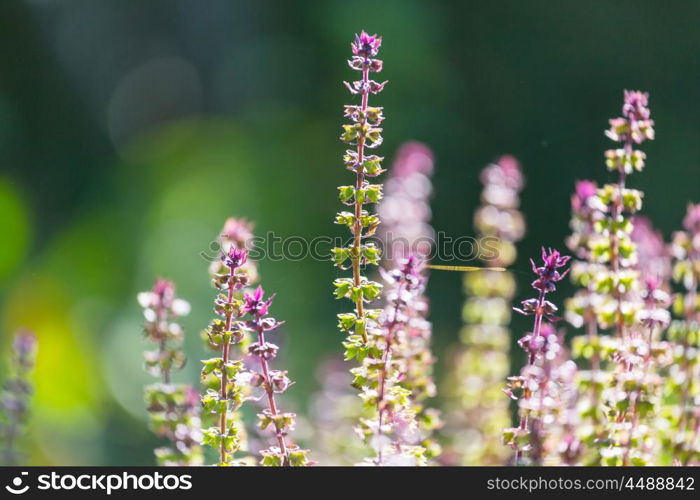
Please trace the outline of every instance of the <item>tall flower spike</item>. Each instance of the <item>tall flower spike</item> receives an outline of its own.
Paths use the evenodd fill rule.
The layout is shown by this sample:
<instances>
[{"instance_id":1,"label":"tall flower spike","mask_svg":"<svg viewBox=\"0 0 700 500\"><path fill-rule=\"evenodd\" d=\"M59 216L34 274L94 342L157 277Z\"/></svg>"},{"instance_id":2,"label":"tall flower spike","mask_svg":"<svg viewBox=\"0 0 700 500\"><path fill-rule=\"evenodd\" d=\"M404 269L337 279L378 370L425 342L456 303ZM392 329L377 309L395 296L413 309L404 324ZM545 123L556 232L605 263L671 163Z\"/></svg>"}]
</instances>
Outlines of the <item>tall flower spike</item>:
<instances>
[{"instance_id":1,"label":"tall flower spike","mask_svg":"<svg viewBox=\"0 0 700 500\"><path fill-rule=\"evenodd\" d=\"M382 196L382 186L368 181L384 172L381 166L382 157L367 154L367 150L380 146L382 139L380 125L384 119L382 108L368 106L369 95L379 93L387 82L379 83L370 79L370 74L380 72L383 64L376 56L381 45L381 37L367 35L364 31L352 42L353 57L348 61L351 68L361 73L361 79L345 85L352 94L360 96L360 105L345 105L345 117L351 122L343 126L342 141L354 148L347 150L344 157L345 167L355 174L355 184L338 187L340 201L352 210L337 213L335 223L348 227L353 241L347 246L332 249L334 263L339 269L352 269L352 277L336 279L334 283L336 299L347 298L354 303L354 311L338 315L340 330L347 335L344 345L346 360L356 359L360 362L367 357L375 358L379 352L375 344L382 336L378 320L381 310L365 308L367 304L379 298L382 285L363 276L362 270L365 265L379 265L380 249L366 239L374 234L380 222L378 216L370 212L369 206L379 202Z\"/></svg>"},{"instance_id":2,"label":"tall flower spike","mask_svg":"<svg viewBox=\"0 0 700 500\"><path fill-rule=\"evenodd\" d=\"M375 456L364 461L363 465L426 465L426 450L423 444L425 428L420 427L417 417L416 393L410 365L414 361L412 350L411 309L416 306L412 302L421 295L424 284L420 262L410 255L391 271L381 271L389 289L386 294L387 306L381 317L382 329L370 340L378 356L363 358L361 366L351 370L354 376L353 386L359 389L369 416L360 420L358 432L375 451ZM432 412L422 414L430 420Z\"/></svg>"},{"instance_id":3,"label":"tall flower spike","mask_svg":"<svg viewBox=\"0 0 700 500\"><path fill-rule=\"evenodd\" d=\"M237 412L244 399L243 387L239 376L244 370L243 362L238 359L233 359L231 347L240 343L244 338L245 323L242 318L245 314L244 303L239 293L248 283L248 275L242 268L247 261L247 251L231 244L222 254L220 259L224 272L216 273L212 283L222 292L215 299L214 311L219 317L212 320L205 332L209 347L220 352L220 356L204 360L201 375L207 389L202 398L202 404L206 413L216 417L215 425L203 430L203 443L217 449L219 457L218 465L223 466L238 465L242 463L234 460L235 454L242 447L241 437L243 430L239 424Z\"/></svg>"},{"instance_id":4,"label":"tall flower spike","mask_svg":"<svg viewBox=\"0 0 700 500\"><path fill-rule=\"evenodd\" d=\"M260 372L253 372L250 378L254 386L259 386L263 388L269 406L258 414L259 426L262 430L270 428L274 430L275 444L260 452L262 456L261 464L265 466L305 466L309 464L307 456L308 452L289 442L287 437L290 431L295 428L296 417L294 413L279 411L276 395L284 393L293 383L289 378L286 371L274 370L270 368L270 363L276 356L278 349L276 345L267 341L265 335L278 329L283 324L267 314L275 296L265 299L262 287L258 287L253 293L249 293L244 296L245 303L243 309L249 318L245 324L246 329L255 333L258 339L250 347L249 353L258 359Z\"/></svg>"},{"instance_id":5,"label":"tall flower spike","mask_svg":"<svg viewBox=\"0 0 700 500\"><path fill-rule=\"evenodd\" d=\"M596 260L609 266L609 271L599 273L595 278L595 286L609 296L608 305L602 304L599 313L599 322L603 328L614 327L618 337L622 338L634 323L635 315L641 304L635 297L639 284L635 266L638 260L635 245L631 238L632 225L630 217L641 209L643 193L626 187L626 177L636 170L641 171L644 166L646 155L641 151L635 150L634 146L654 137L653 125L648 108L648 95L637 91L626 91L622 117L611 119L606 135L613 140L623 143L621 148L608 150L605 154L607 168L618 173L617 184L609 184L600 189L592 203L605 215L596 224L597 237L590 242L590 248Z\"/></svg>"},{"instance_id":6,"label":"tall flower spike","mask_svg":"<svg viewBox=\"0 0 700 500\"><path fill-rule=\"evenodd\" d=\"M246 354L251 341L249 333L244 328L240 328L244 292L259 279L256 262L248 257L247 250L253 246L253 225L246 220L230 217L225 222L211 248L217 250L219 256L212 261L209 270L214 287L222 291L215 300L215 313L221 317L214 320L202 333L203 339L208 347L223 354L224 346L217 341L221 340L220 334L228 316L236 331L231 333L228 358L233 368L229 368L229 372L238 371L233 379L227 377L228 385L243 375L243 365L241 360ZM231 391L228 405L229 409L226 418L231 434L228 439L228 445L223 439L223 445L230 446L231 452L226 452L226 456L230 463L235 465L251 463L252 457L246 456L237 461L232 458L236 451L248 451L246 428L242 425L240 412L236 411L251 390L246 384L237 383L230 386ZM202 372L202 379L207 389L206 405L214 405L221 394L220 362L213 358L205 361L205 366ZM207 438L210 445L218 448L221 453L222 440L213 434ZM207 406L206 411L211 416L216 415L219 433L221 413ZM231 278L231 265L235 266L235 278ZM234 284L232 292L228 287L228 280ZM212 434L214 426L206 431Z\"/></svg>"},{"instance_id":7,"label":"tall flower spike","mask_svg":"<svg viewBox=\"0 0 700 500\"><path fill-rule=\"evenodd\" d=\"M595 226L597 235L588 243L595 262L605 266L592 277L592 285L600 294L600 302L597 306L598 327L612 330L612 336L603 338L591 346L581 345L576 351L594 350L598 354L605 379L600 381L601 387L602 414L606 416L603 432L588 444L600 463L609 465L649 464L652 449L656 446L655 440L643 434L653 423L661 397L657 370L664 364L664 345L658 342L663 329L657 322L651 329L648 318L662 314L656 309L649 311L649 304L642 300L648 291L644 290L640 273L648 273L648 262L641 262L637 243L647 246L640 251L647 252L648 239L633 238L634 216L641 208L643 193L627 187L627 176L645 167L646 155L635 146L654 138L653 122L650 118L647 93L635 91L625 91L622 116L611 120L605 135L621 144L619 148L606 151L605 156L608 169L617 173L617 183L604 185L591 202L603 215Z\"/></svg>"},{"instance_id":8,"label":"tall flower spike","mask_svg":"<svg viewBox=\"0 0 700 500\"><path fill-rule=\"evenodd\" d=\"M573 442L577 448L576 453L568 454L569 460L580 460L585 464L597 464L600 460L596 453L588 453L588 447L595 449L594 444L606 435L603 427L604 411L601 405L602 395L605 380L604 373L600 372L601 344L599 337L597 312L603 299L595 283L595 277L600 273L606 271L606 266L598 261L591 250L590 245L598 236L596 228L605 215L593 204L599 189L595 182L584 180L576 183L574 193L571 198L572 217L570 223L572 233L567 239L567 245L574 254L576 260L572 263L571 280L578 288L573 297L567 299L565 319L575 328L584 328L585 334L574 337L572 341L574 356L585 359L586 369L581 368L576 371L574 382L578 385L579 435L582 442Z\"/></svg>"},{"instance_id":9,"label":"tall flower spike","mask_svg":"<svg viewBox=\"0 0 700 500\"><path fill-rule=\"evenodd\" d=\"M172 372L181 369L185 363L185 358L182 348L184 333L176 319L189 313L190 307L187 302L176 297L174 284L169 280L157 279L151 291L139 293L137 298L144 311L146 322L144 333L147 339L157 346L155 350L145 351L145 368L148 373L159 378L158 382L145 387L145 399L150 416L150 425L156 435L167 438L171 442L171 446L156 448L155 453L159 465L177 466L190 465L200 465L202 461L200 412L195 390L189 384L176 384L171 381Z\"/></svg>"},{"instance_id":10,"label":"tall flower spike","mask_svg":"<svg viewBox=\"0 0 700 500\"><path fill-rule=\"evenodd\" d=\"M383 264L385 269L399 270L402 262L409 258L419 261L429 260L433 248L434 231L430 223L431 212L429 201L432 194L431 176L434 168L433 154L427 146L418 142L407 142L399 147L386 182L385 195L377 209L382 221L378 232L383 245ZM437 394L437 388L433 378L433 366L436 360L431 348L432 336L432 323L428 321L429 303L425 294L428 278L426 270L420 265L422 285L405 304L405 324L402 348L397 354L401 356L404 373L401 378L401 386L411 390L413 404L421 436L420 444L426 449L425 455L430 460L440 453L440 448L432 438L433 431L441 424L438 410L427 406L427 400ZM390 291L385 296L385 312L393 307L393 301L387 297L394 292ZM387 284L393 289L395 283L390 280Z\"/></svg>"},{"instance_id":11,"label":"tall flower spike","mask_svg":"<svg viewBox=\"0 0 700 500\"><path fill-rule=\"evenodd\" d=\"M510 425L509 401L502 397L503 380L509 375L511 302L516 292L516 280L510 271L500 272L487 270L465 273L463 279L465 301L462 311L464 325L460 332L460 343L448 352L454 353L450 359L448 377L444 384L447 401L446 421L444 435L450 443L440 460L447 465L502 465L508 458L510 451L499 443L501 431ZM482 258L485 267L510 267L517 258L516 243L524 236L525 222L519 208L520 203L519 194L525 184L518 160L511 156L503 156L482 170L480 177L483 187L480 206L474 214L474 228L484 247L495 248L493 255Z\"/></svg>"},{"instance_id":12,"label":"tall flower spike","mask_svg":"<svg viewBox=\"0 0 700 500\"><path fill-rule=\"evenodd\" d=\"M542 248L542 265L538 265L531 259L533 272L537 277L531 287L538 291L538 297L522 301L522 307L513 309L524 315L534 315L534 325L532 331L519 340L519 344L527 353L529 360L519 376L509 377L506 394L519 401L520 413L520 425L516 428L504 429L504 443L512 448L515 453L514 463L519 465L525 453L531 452L530 458L537 462L541 459L542 453L540 447L545 438L542 429L543 411L534 403L542 398L541 392L547 387L542 376L542 365L547 339L545 334L548 330L543 330L543 320L556 320L554 315L557 311L557 307L546 299L547 294L555 291L558 282L564 278L568 271L558 271L567 264L571 257L561 255L557 250ZM520 397L516 396L518 392L522 393Z\"/></svg>"},{"instance_id":13,"label":"tall flower spike","mask_svg":"<svg viewBox=\"0 0 700 500\"><path fill-rule=\"evenodd\" d=\"M33 332L26 330L21 330L15 335L11 350L9 378L5 381L0 398L0 408L2 412L0 424L0 437L2 448L2 464L6 466L19 465L23 453L19 450L19 441L22 437L28 416L30 399L32 392L31 376L34 368L37 349L37 341Z\"/></svg>"}]
</instances>

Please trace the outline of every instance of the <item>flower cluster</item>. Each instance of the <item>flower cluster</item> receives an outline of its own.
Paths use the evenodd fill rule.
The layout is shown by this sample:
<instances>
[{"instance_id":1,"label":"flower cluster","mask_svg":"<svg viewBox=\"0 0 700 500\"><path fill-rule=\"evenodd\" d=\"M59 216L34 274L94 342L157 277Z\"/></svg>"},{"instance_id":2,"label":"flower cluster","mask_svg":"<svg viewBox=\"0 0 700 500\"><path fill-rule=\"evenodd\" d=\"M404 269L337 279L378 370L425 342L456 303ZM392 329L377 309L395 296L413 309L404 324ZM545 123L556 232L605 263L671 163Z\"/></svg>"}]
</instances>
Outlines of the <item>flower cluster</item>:
<instances>
[{"instance_id":1,"label":"flower cluster","mask_svg":"<svg viewBox=\"0 0 700 500\"><path fill-rule=\"evenodd\" d=\"M534 295L512 308L517 279L507 269L516 262L516 243L524 237L525 221L518 208L524 180L517 160L505 155L481 172L482 202L474 217L483 267L423 265L432 255L429 199L434 158L427 146L409 142L399 149L385 191L375 178L383 173L382 158L368 152L382 143L383 108L369 106L369 95L381 92L386 84L369 78L384 66L377 57L383 40L362 31L351 43L350 69L360 72L359 80L344 84L359 103L346 106L341 140L349 145L344 157L345 167L353 173L353 183L338 187L340 202L349 207L336 215L335 223L349 228L351 243L332 249L334 265L349 274L334 281L336 299L350 299L353 308L337 315L347 361L357 363L349 372L338 361L321 372L322 391L313 399L308 439L318 444L318 454L328 463L386 466L443 464L448 465L695 465L700 464L700 304L700 205L692 205L669 247L647 218L640 217L643 193L628 187L628 176L645 168L646 154L636 148L655 137L646 92L625 91L621 116L610 120L606 136L619 144L605 153L605 164L617 179L602 186L587 180L577 182L571 201L571 233L566 242L575 261L554 249L542 249L540 262L531 261ZM294 381L277 364L278 345L271 342L283 324L269 314L275 296L251 287L258 273L248 254L253 229L245 220L227 219L216 248L221 257L209 267L218 293L213 306L216 315L202 335L217 355L202 361L203 395L170 379L184 365L183 332L176 320L189 311L189 304L176 298L173 283L159 279L152 290L138 295L146 317L146 337L157 346L146 354L146 369L161 380L145 390L153 430L172 444L155 452L162 465L191 465L203 462L200 442L216 450L220 466L255 464L249 455L243 415L257 412L258 429L251 446L263 466L310 466L308 451L294 444L291 434L297 425L297 414L281 410L280 402ZM465 301L459 349L453 349L446 386L446 425L428 402L436 394L425 268L464 271ZM0 423L8 463L16 461L13 446L25 417L35 339L25 334L15 342L14 374L0 398L6 416ZM511 311L533 318L532 328L517 341L525 353L524 366L509 377ZM555 329L559 311L550 298L569 274L577 290L566 303L566 319L579 333L572 339L570 356L565 331ZM381 249L369 240L378 232L385 244L384 265L379 271L383 284L364 268L380 264ZM201 430L197 398L211 425ZM433 439L442 428L446 452ZM517 421L512 425L509 404L517 404Z\"/></svg>"},{"instance_id":2,"label":"flower cluster","mask_svg":"<svg viewBox=\"0 0 700 500\"><path fill-rule=\"evenodd\" d=\"M386 296L387 305L380 318L382 328L372 333L369 342L373 350L372 355L363 358L361 366L352 369L354 387L358 388L370 416L361 420L357 431L375 451L376 456L366 461L370 465L424 465L426 461L426 449L421 445L425 431L431 431L435 424L428 414L423 413L423 427L417 421L417 407L415 398L416 384L415 373L409 373L415 357L411 337L414 333L411 327L410 309L414 298L422 293L424 284L420 264L415 257L409 256L395 270L382 272L388 288Z\"/></svg>"},{"instance_id":3,"label":"flower cluster","mask_svg":"<svg viewBox=\"0 0 700 500\"><path fill-rule=\"evenodd\" d=\"M648 98L647 94L635 91L626 91L622 117L611 119L606 135L613 140L622 143L622 148L609 150L605 154L607 168L618 173L617 183L603 186L591 202L604 216L595 223L596 237L589 242L590 249L597 262L607 264L608 270L597 273L594 278L596 289L608 299L598 310L598 322L604 328L614 328L619 338L624 338L628 330L635 322L636 314L642 304L638 299L638 273L635 267L638 261L636 246L631 238L633 226L630 216L641 210L643 193L626 187L626 177L634 171L641 171L644 165L645 155L642 151L635 150L634 146L654 137L653 125L647 105Z\"/></svg>"},{"instance_id":4,"label":"flower cluster","mask_svg":"<svg viewBox=\"0 0 700 500\"><path fill-rule=\"evenodd\" d=\"M219 253L227 253L234 247L240 250L250 250L254 236L253 231L253 225L244 219L238 219L230 216L225 222L217 239L216 248ZM258 269L255 261L249 259L239 268L239 272L247 274L248 285L258 282ZM216 259L211 263L210 273L213 275L226 272L225 266L221 259Z\"/></svg>"},{"instance_id":5,"label":"flower cluster","mask_svg":"<svg viewBox=\"0 0 700 500\"><path fill-rule=\"evenodd\" d=\"M586 448L582 462L588 464L647 464L656 444L648 435L659 409L661 394L659 372L668 361L668 345L660 340L663 331L669 324L667 287L668 265L663 240L646 219L636 216L642 205L642 192L626 187L627 177L645 166L646 155L634 147L655 136L648 106L648 94L626 90L621 117L612 119L605 135L621 144L621 148L608 150L605 154L607 168L617 173L617 182L600 187L592 196L592 184L579 184L573 203L572 236L568 243L579 259L572 274L580 290L567 304L567 319L576 327L585 326L587 334L573 339L573 354L588 361L590 370L579 370L579 410L583 431L581 435ZM600 330L611 330L611 336L599 336Z\"/></svg>"},{"instance_id":6,"label":"flower cluster","mask_svg":"<svg viewBox=\"0 0 700 500\"><path fill-rule=\"evenodd\" d=\"M250 371L249 378L252 387L263 387L269 406L258 415L260 429L264 430L270 428L274 430L276 444L260 452L262 456L261 464L265 466L303 466L308 465L308 450L304 450L287 442L286 437L290 430L294 429L296 417L294 413L279 411L275 395L284 393L292 384L285 371L275 370L270 369L269 363L277 356L278 346L266 340L265 334L275 330L283 324L267 314L275 296L265 299L262 287L258 287L254 292L244 296L243 311L247 314L249 319L245 322L245 328L256 334L258 340L250 345L249 352L252 356L257 358L260 371Z\"/></svg>"},{"instance_id":7,"label":"flower cluster","mask_svg":"<svg viewBox=\"0 0 700 500\"><path fill-rule=\"evenodd\" d=\"M4 382L2 392L0 396L0 408L2 412L0 424L0 438L2 446L2 464L6 466L17 466L22 454L17 448L18 441L22 436L28 418L29 402L32 392L32 384L30 378L34 367L37 348L37 341L35 336L31 331L23 330L17 333L14 338L10 360L9 378Z\"/></svg>"},{"instance_id":8,"label":"flower cluster","mask_svg":"<svg viewBox=\"0 0 700 500\"><path fill-rule=\"evenodd\" d=\"M660 316L658 309L664 309L664 301L656 292L659 283L647 281L647 289L643 290L637 246L632 238L633 226L632 216L640 210L642 205L642 192L626 187L626 177L635 171L641 171L645 164L646 155L634 146L654 138L653 122L650 118L647 93L625 90L622 117L612 119L606 134L610 139L621 143L621 148L607 151L605 155L607 168L618 173L617 183L604 186L597 194L595 202L604 214L597 226L598 237L591 244L591 249L598 262L607 265L607 269L594 276L594 285L603 298L598 313L599 327L613 329L613 338L600 343L600 356L606 363L609 376L601 396L606 416L605 433L598 441L602 463L612 465L647 464L652 444L646 437L659 403L659 382L657 371L664 358L664 345L655 345L667 321L650 321L651 316Z\"/></svg>"},{"instance_id":9,"label":"flower cluster","mask_svg":"<svg viewBox=\"0 0 700 500\"><path fill-rule=\"evenodd\" d=\"M244 303L239 293L248 283L248 274L241 269L247 262L247 252L232 244L221 256L221 263L226 272L216 273L213 282L216 288L221 291L214 300L214 310L218 317L212 320L205 333L210 348L220 352L220 356L204 360L201 375L207 389L201 400L205 413L216 416L217 425L204 429L203 443L218 450L220 466L239 465L242 463L234 460L234 455L241 447L241 429L236 412L243 402L244 398L241 376L245 366L242 361L231 356L231 347L241 343L244 337L245 323L242 318L245 314Z\"/></svg>"},{"instance_id":10,"label":"flower cluster","mask_svg":"<svg viewBox=\"0 0 700 500\"><path fill-rule=\"evenodd\" d=\"M683 230L674 233L670 249L673 260L673 278L680 286L682 290L673 296L673 312L678 319L673 320L667 334L668 340L673 343L673 361L664 380L665 417L668 431L663 443L665 453L675 463L687 465L700 463L700 359L698 355L700 351L700 302L698 298L698 284L700 277L700 205L690 204L683 222Z\"/></svg>"},{"instance_id":11,"label":"flower cluster","mask_svg":"<svg viewBox=\"0 0 700 500\"><path fill-rule=\"evenodd\" d=\"M464 327L460 333L461 345L450 362L450 370L446 385L448 407L445 430L450 435L452 444L442 458L443 463L454 465L497 465L506 462L508 451L499 442L498 437L503 428L509 426L510 418L508 403L502 396L502 382L509 372L509 349L511 336L508 326L511 316L511 302L517 289L513 273L484 270L464 274L464 287L467 297L463 309ZM515 243L523 237L525 228L523 216L519 211L519 194L525 183L517 160L511 156L504 156L482 170L481 179L484 186L481 205L476 212L474 224L480 238L495 246L494 258L483 262L486 267L508 267L516 260Z\"/></svg>"},{"instance_id":12,"label":"flower cluster","mask_svg":"<svg viewBox=\"0 0 700 500\"><path fill-rule=\"evenodd\" d=\"M397 262L411 255L425 259L430 254L434 231L430 224L431 212L429 201L432 194L431 176L433 172L433 154L426 145L416 142L407 142L399 148L385 184L384 197L377 210L382 222L378 234L384 244L383 258L385 267L390 268Z\"/></svg>"},{"instance_id":13,"label":"flower cluster","mask_svg":"<svg viewBox=\"0 0 700 500\"><path fill-rule=\"evenodd\" d=\"M155 453L159 465L198 465L202 463L201 438L198 395L192 386L185 384L176 384L171 381L172 372L180 369L184 366L185 358L182 348L184 333L176 319L189 313L190 307L187 302L176 297L174 284L169 280L157 279L151 291L138 293L137 299L143 309L146 323L144 330L145 338L155 345L156 349L144 352L146 372L159 378L159 382L145 386L145 399L150 419L150 425L156 435L167 438L170 442L170 446L156 448Z\"/></svg>"},{"instance_id":14,"label":"flower cluster","mask_svg":"<svg viewBox=\"0 0 700 500\"><path fill-rule=\"evenodd\" d=\"M521 338L518 343L527 354L527 364L518 376L509 377L505 393L519 402L520 422L518 427L504 429L504 443L515 451L514 463L518 465L527 453L531 461L539 463L543 455L542 447L544 427L550 412L544 404L552 398L546 397L550 380L544 361L548 338L551 334L543 335L543 320L556 321L557 306L546 299L547 294L555 291L558 282L564 278L569 270L562 272L558 271L568 263L570 257L562 255L556 250L542 248L542 265L538 266L531 260L532 270L537 277L530 286L539 292L535 298L523 300L521 308L514 308L515 311L534 318L533 330Z\"/></svg>"}]
</instances>

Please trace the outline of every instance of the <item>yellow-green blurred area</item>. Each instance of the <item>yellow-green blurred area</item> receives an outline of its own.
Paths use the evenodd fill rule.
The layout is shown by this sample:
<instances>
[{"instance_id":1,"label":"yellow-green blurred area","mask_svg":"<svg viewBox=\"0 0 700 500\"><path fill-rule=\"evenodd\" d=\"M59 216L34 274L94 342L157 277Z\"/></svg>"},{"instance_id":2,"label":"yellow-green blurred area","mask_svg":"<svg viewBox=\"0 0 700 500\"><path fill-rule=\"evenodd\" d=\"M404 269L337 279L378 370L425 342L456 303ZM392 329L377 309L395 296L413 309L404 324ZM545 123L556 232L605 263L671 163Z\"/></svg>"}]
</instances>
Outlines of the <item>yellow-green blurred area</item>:
<instances>
[{"instance_id":1,"label":"yellow-green blurred area","mask_svg":"<svg viewBox=\"0 0 700 500\"><path fill-rule=\"evenodd\" d=\"M624 87L648 91L658 139L647 146L647 170L630 178L630 185L645 191L644 211L667 236L678 226L688 200L700 201L700 30L700 3L691 1L527 2L348 1L184 0L3 0L0 5L0 324L3 360L12 334L19 326L34 329L40 341L29 435L24 443L30 464L150 464L157 441L147 429L141 387L151 379L142 371L142 315L134 297L159 275L176 281L178 295L192 303L192 313L183 320L189 363L176 380L197 383L199 359L206 355L198 334L210 319L213 294L203 257L228 215L253 220L258 234L274 231L279 237L343 234L331 221L337 209L336 186L351 179L342 164L339 137L343 104L352 102L341 82L354 76L345 62L353 34L362 29L382 34L387 88L373 103L386 107L385 142L379 151L389 159L401 141L418 139L430 145L437 155L433 225L453 237L472 233L471 214L479 202L478 170L501 153L512 153L521 160L528 183L522 199L529 230L516 267L527 271L526 259L541 245L562 247L567 230L569 194L576 179L608 180L601 153L611 145L602 133L609 117L618 115ZM330 262L264 260L258 264L265 289L279 294L272 312L286 323L278 365L298 382L288 393L287 404L304 416L321 358L342 355L335 315L344 305L333 300L330 283L339 273ZM434 273L429 287L438 357L457 339L462 291L458 273ZM527 296L528 275L522 273L518 298Z\"/></svg>"}]
</instances>

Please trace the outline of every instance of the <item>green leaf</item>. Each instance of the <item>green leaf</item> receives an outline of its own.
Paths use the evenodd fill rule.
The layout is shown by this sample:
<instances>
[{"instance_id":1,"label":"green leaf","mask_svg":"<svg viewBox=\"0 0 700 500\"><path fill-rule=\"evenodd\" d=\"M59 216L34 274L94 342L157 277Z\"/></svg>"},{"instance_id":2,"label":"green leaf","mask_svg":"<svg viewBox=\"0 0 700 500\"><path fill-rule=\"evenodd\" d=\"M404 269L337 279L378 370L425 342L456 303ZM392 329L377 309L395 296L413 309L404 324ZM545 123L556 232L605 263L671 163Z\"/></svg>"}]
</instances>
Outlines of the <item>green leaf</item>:
<instances>
[{"instance_id":1,"label":"green leaf","mask_svg":"<svg viewBox=\"0 0 700 500\"><path fill-rule=\"evenodd\" d=\"M354 186L338 186L339 194L339 198L341 202L346 203L350 203L353 199L355 195L355 190Z\"/></svg>"}]
</instances>

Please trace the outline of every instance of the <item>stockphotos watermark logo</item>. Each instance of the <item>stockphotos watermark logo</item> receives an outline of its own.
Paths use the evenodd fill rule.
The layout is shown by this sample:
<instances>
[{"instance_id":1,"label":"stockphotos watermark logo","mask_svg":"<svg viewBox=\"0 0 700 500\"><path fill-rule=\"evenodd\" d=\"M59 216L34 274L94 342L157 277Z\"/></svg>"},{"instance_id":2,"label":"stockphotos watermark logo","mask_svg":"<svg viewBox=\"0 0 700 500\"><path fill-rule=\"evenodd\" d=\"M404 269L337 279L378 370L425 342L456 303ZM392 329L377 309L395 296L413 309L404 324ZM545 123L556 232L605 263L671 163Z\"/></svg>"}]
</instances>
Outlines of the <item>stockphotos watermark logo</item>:
<instances>
[{"instance_id":1,"label":"stockphotos watermark logo","mask_svg":"<svg viewBox=\"0 0 700 500\"><path fill-rule=\"evenodd\" d=\"M424 256L426 260L446 262L467 262L476 260L488 262L498 260L502 243L498 238L490 236L478 238L466 235L453 237L441 231L432 236L424 236L410 240L396 235L389 231L380 238L370 237L365 240L365 244L372 244L381 250L382 259L393 260L397 254L401 256L411 254ZM280 261L302 261L308 259L319 261L328 261L334 258L334 248L345 247L352 243L352 238L326 235L309 238L294 235L283 237L273 232L269 232L262 236L253 236L246 244L249 259L255 261L266 260L275 262ZM199 252L200 258L210 262L220 259L222 249L219 238L210 242L207 248Z\"/></svg>"},{"instance_id":2,"label":"stockphotos watermark logo","mask_svg":"<svg viewBox=\"0 0 700 500\"><path fill-rule=\"evenodd\" d=\"M137 474L126 472L106 474L80 474L52 472L48 474L39 474L36 478L36 484L30 484L29 473L23 471L12 479L5 487L6 491L14 495L21 495L30 491L72 491L76 490L110 494L117 491L184 491L192 489L192 476L188 474L164 474L160 472Z\"/></svg>"}]
</instances>

